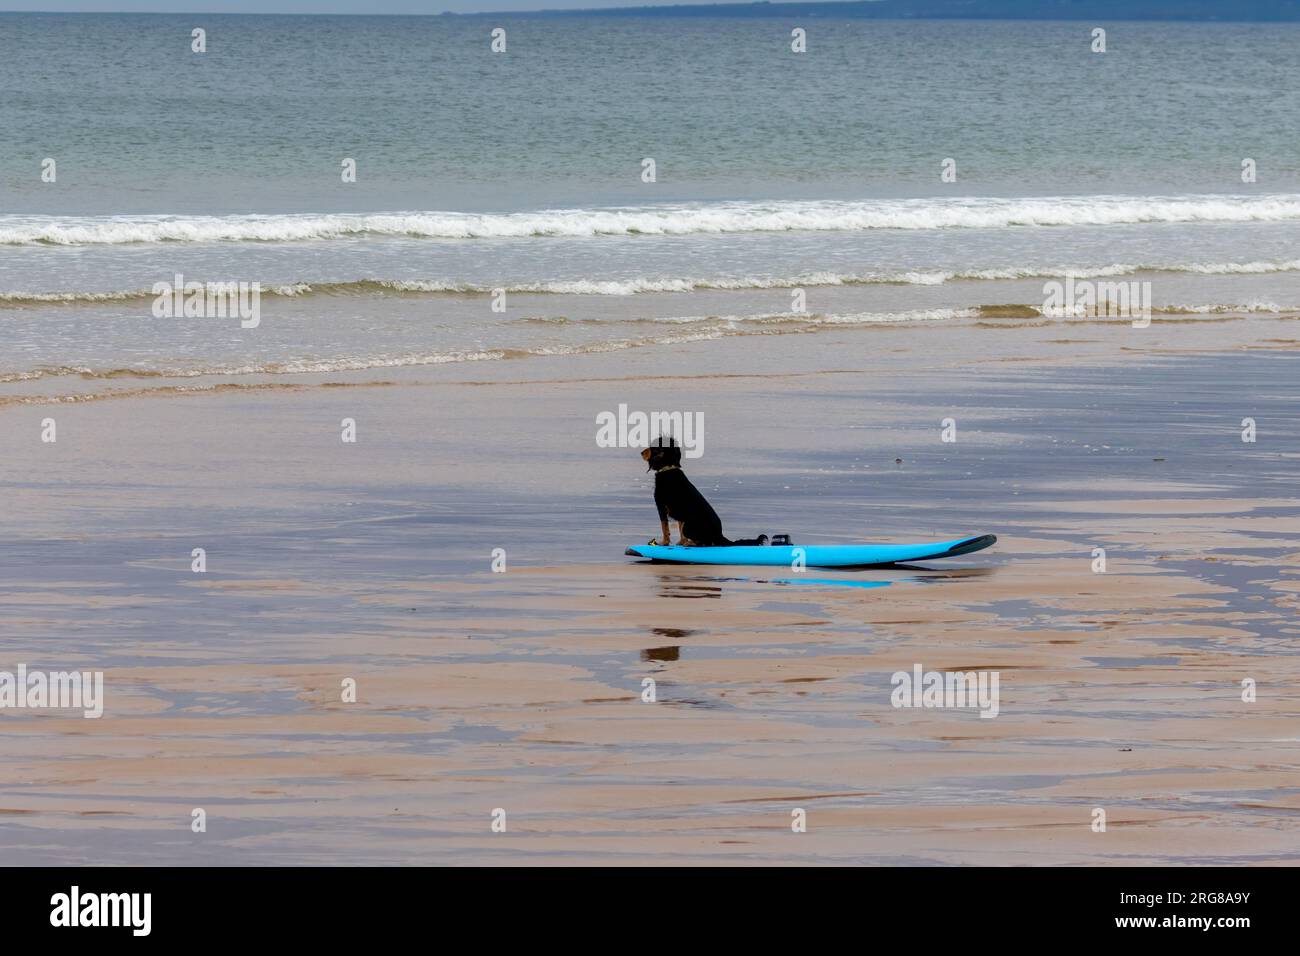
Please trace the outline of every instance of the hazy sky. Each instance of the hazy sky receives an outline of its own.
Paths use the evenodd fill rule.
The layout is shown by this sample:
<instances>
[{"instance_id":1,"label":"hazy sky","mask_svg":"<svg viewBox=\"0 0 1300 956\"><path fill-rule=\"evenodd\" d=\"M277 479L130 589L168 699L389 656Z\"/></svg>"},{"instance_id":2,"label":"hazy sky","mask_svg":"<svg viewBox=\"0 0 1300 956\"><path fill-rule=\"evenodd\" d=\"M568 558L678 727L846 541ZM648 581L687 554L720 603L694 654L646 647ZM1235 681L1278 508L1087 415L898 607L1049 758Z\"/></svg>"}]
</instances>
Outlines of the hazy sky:
<instances>
[{"instance_id":1,"label":"hazy sky","mask_svg":"<svg viewBox=\"0 0 1300 956\"><path fill-rule=\"evenodd\" d=\"M686 4L716 2L720 0L0 0L0 11L89 12L309 13L426 14L448 11L461 12L584 8Z\"/></svg>"}]
</instances>

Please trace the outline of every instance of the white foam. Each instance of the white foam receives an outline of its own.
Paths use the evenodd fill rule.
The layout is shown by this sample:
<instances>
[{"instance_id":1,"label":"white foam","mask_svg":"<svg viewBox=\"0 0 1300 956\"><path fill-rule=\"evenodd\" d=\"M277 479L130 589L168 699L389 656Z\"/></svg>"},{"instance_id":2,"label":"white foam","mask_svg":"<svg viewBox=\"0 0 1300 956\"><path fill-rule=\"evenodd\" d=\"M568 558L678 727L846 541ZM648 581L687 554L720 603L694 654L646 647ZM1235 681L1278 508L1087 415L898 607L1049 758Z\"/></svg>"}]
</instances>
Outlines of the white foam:
<instances>
[{"instance_id":1,"label":"white foam","mask_svg":"<svg viewBox=\"0 0 1300 956\"><path fill-rule=\"evenodd\" d=\"M1161 313L1206 314L1233 314L1272 313L1279 314L1300 311L1300 309L1284 307L1274 302L1257 300L1243 304L1204 304L1200 305L1172 304L1160 307Z\"/></svg>"},{"instance_id":2,"label":"white foam","mask_svg":"<svg viewBox=\"0 0 1300 956\"><path fill-rule=\"evenodd\" d=\"M0 215L0 244L108 244L170 242L287 242L372 236L453 239L622 236L801 231L923 230L1144 223L1285 221L1300 220L1300 194L1271 195L1125 196L1110 195L1008 199L984 197L837 201L739 202L604 208L549 209L530 212L481 214L440 211L411 211L369 214L236 215L213 217L157 216L66 217Z\"/></svg>"}]
</instances>

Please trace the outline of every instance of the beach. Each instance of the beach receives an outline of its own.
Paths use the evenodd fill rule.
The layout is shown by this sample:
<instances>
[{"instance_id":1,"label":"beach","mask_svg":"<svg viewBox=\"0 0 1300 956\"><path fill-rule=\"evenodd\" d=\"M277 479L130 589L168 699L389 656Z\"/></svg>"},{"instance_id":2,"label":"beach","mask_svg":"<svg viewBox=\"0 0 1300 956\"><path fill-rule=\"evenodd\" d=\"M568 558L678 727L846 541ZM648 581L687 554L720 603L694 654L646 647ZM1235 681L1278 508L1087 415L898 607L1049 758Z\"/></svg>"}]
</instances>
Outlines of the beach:
<instances>
[{"instance_id":1,"label":"beach","mask_svg":"<svg viewBox=\"0 0 1300 956\"><path fill-rule=\"evenodd\" d=\"M1300 849L1295 813L1297 674L1296 318L1247 316L1165 321L971 319L936 336L926 322L660 345L615 352L296 376L276 383L130 380L84 383L95 398L25 395L0 407L12 532L1 597L7 662L104 671L104 715L6 712L0 838L7 863L250 864L1294 864ZM596 446L596 414L619 406L703 411L707 452L684 466L734 533L790 532L797 542L905 541L994 532L994 549L938 563L852 571L652 565L621 554L658 531L649 479L635 450ZM893 707L891 674L923 669L998 672L999 712ZM58 442L38 441L45 417L57 420ZM339 440L343 418L356 421L356 443ZM1243 417L1257 422L1256 442L1241 441ZM941 441L942 419L955 419L956 442ZM192 571L192 549L205 549L206 571ZM493 572L493 548L505 549L505 572Z\"/></svg>"},{"instance_id":2,"label":"beach","mask_svg":"<svg viewBox=\"0 0 1300 956\"><path fill-rule=\"evenodd\" d=\"M0 587L0 860L10 866L1293 865L1300 861L1300 622L1300 256L1300 102L1293 92L1297 23L1110 22L1100 47L1091 22L810 18L758 8L735 15L300 16L0 13ZM875 568L656 564L625 554L662 533L642 446L662 436L663 419L692 426L681 466L735 539L788 533L796 545L921 544L996 535L984 550Z\"/></svg>"}]
</instances>

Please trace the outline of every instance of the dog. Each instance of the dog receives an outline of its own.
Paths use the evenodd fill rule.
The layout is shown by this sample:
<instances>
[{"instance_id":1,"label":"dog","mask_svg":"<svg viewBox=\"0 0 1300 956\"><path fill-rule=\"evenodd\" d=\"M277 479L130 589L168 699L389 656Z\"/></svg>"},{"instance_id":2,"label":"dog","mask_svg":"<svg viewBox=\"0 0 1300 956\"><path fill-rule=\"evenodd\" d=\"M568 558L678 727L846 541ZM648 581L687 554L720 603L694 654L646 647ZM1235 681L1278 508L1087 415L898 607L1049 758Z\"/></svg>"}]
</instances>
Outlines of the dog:
<instances>
[{"instance_id":1,"label":"dog","mask_svg":"<svg viewBox=\"0 0 1300 956\"><path fill-rule=\"evenodd\" d=\"M685 546L718 546L767 544L767 537L763 535L754 540L731 541L724 536L721 519L706 499L681 470L681 449L672 438L658 438L652 446L643 450L641 455L655 475L654 498L661 526L661 540L651 539L651 544L670 545L669 519L677 521L679 544Z\"/></svg>"},{"instance_id":2,"label":"dog","mask_svg":"<svg viewBox=\"0 0 1300 956\"><path fill-rule=\"evenodd\" d=\"M722 533L722 523L717 513L681 469L681 449L672 438L665 440L661 438L640 453L655 475L654 498L661 526L661 539L650 543L666 545L670 544L669 520L675 520L678 525L679 544L686 546L722 546L732 544Z\"/></svg>"}]
</instances>

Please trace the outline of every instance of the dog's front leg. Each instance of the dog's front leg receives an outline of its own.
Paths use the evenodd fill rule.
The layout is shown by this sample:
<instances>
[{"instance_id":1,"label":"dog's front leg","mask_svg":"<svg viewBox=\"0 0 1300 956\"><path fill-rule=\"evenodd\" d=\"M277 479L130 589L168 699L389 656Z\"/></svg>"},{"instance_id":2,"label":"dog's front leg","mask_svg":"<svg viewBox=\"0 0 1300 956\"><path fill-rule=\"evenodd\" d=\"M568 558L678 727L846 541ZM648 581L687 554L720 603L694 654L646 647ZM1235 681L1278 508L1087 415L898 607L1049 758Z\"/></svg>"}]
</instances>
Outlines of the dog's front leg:
<instances>
[{"instance_id":1,"label":"dog's front leg","mask_svg":"<svg viewBox=\"0 0 1300 956\"><path fill-rule=\"evenodd\" d=\"M668 520L663 520L661 523L661 540L657 543L667 546L671 544L669 526Z\"/></svg>"}]
</instances>

